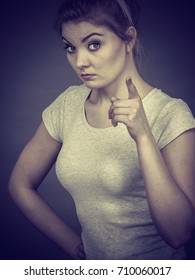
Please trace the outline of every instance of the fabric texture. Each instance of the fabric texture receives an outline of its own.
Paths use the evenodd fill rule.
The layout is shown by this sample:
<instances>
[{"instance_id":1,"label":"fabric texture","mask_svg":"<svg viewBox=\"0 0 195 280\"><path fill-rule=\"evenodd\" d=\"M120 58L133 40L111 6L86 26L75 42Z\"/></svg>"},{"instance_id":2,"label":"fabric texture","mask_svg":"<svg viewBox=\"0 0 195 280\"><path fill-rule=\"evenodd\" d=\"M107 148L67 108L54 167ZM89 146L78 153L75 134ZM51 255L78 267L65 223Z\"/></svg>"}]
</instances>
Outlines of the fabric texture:
<instances>
[{"instance_id":1,"label":"fabric texture","mask_svg":"<svg viewBox=\"0 0 195 280\"><path fill-rule=\"evenodd\" d=\"M77 214L82 227L82 237L86 253L88 259L182 259L186 257L184 248L174 249L164 242L153 224L149 211L142 173L138 161L136 145L129 135L125 125L119 123L117 127L97 128L90 126L86 119L84 105L90 91L85 85L70 87L55 100L43 113L43 120L48 131L53 138L63 143L62 147L56 162L56 171L58 179L64 187L72 196L75 202ZM184 101L170 97L155 87L143 100L143 105L151 129L160 150L185 131L195 127L195 121L190 110Z\"/></svg>"}]
</instances>

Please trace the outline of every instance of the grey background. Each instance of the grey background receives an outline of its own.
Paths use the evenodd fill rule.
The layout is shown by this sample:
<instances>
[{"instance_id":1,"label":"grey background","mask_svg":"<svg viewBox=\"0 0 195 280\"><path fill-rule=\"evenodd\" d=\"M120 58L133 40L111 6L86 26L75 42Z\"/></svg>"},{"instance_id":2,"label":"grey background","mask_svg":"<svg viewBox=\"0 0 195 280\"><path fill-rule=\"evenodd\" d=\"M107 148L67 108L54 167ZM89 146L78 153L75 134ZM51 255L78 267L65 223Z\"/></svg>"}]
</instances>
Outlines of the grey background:
<instances>
[{"instance_id":1,"label":"grey background","mask_svg":"<svg viewBox=\"0 0 195 280\"><path fill-rule=\"evenodd\" d=\"M65 89L72 84L80 84L80 82L68 65L65 53L62 49L61 40L52 28L57 8L63 0L15 0L5 0L0 2L0 116L1 133L0 166L0 259L69 259L67 255L32 226L17 209L9 197L7 190L7 183L14 164L21 150L33 134L40 122L43 109L47 106ZM155 86L161 89L173 97L181 98L186 101L195 115L195 79L194 74L195 66L195 0L189 0L181 2L174 0L140 0L142 9L141 18L141 38L146 53L142 70L144 77ZM40 187L40 191L59 215L72 227L79 232L80 228L75 213L74 203L66 192L60 185L55 176L54 167ZM195 259L194 240L186 247L190 257Z\"/></svg>"}]
</instances>

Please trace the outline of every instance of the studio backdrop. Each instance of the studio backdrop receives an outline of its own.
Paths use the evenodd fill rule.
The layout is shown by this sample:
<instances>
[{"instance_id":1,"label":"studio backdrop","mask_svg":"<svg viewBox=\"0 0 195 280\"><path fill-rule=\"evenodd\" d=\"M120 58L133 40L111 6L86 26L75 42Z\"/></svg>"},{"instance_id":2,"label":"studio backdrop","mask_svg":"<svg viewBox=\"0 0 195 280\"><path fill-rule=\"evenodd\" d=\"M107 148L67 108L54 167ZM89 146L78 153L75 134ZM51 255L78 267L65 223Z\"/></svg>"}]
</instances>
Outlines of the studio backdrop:
<instances>
[{"instance_id":1,"label":"studio backdrop","mask_svg":"<svg viewBox=\"0 0 195 280\"><path fill-rule=\"evenodd\" d=\"M18 156L24 146L32 136L41 121L42 111L63 91L70 85L81 83L66 61L66 53L63 49L60 36L54 30L53 25L58 7L64 0L2 0L0 4L0 30L1 34L0 53L0 121L1 125L0 166L0 209L0 259L70 259L67 255L28 222L13 203L8 193L7 186L11 171ZM195 53L194 49L195 43L195 0L182 1L170 0L138 0L141 8L140 24L141 28L139 32L144 50L144 55L141 67L143 77L154 86L161 89L173 97L180 98L187 102L194 115L195 113ZM74 204L70 196L60 185L55 175L55 168L53 168L40 187L40 192L43 196L61 217L65 221L79 233L81 229L76 216ZM193 239L186 248L190 258L195 258L195 244Z\"/></svg>"}]
</instances>

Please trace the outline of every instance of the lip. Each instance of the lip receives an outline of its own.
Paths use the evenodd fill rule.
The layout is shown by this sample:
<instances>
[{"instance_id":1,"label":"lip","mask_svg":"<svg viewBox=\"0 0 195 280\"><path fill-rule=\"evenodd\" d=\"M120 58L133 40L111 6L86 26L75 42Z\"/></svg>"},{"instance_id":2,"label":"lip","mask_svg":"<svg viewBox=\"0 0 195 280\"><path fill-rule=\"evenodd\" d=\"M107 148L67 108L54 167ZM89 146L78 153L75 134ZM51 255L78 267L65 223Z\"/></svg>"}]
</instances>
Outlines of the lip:
<instances>
[{"instance_id":1,"label":"lip","mask_svg":"<svg viewBox=\"0 0 195 280\"><path fill-rule=\"evenodd\" d=\"M81 77L85 80L89 80L93 79L96 75L95 74L91 74L85 73L87 74L81 74Z\"/></svg>"}]
</instances>

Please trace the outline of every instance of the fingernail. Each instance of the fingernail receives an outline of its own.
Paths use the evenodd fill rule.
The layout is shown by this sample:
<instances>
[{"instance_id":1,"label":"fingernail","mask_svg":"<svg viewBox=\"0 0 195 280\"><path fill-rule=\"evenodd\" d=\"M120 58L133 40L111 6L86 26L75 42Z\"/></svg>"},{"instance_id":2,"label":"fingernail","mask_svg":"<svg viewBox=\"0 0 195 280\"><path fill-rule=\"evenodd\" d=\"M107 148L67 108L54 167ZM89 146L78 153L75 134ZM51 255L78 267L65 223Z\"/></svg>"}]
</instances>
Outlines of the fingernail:
<instances>
[{"instance_id":1,"label":"fingernail","mask_svg":"<svg viewBox=\"0 0 195 280\"><path fill-rule=\"evenodd\" d=\"M132 81L131 77L127 77L127 81L130 85L132 82Z\"/></svg>"}]
</instances>

